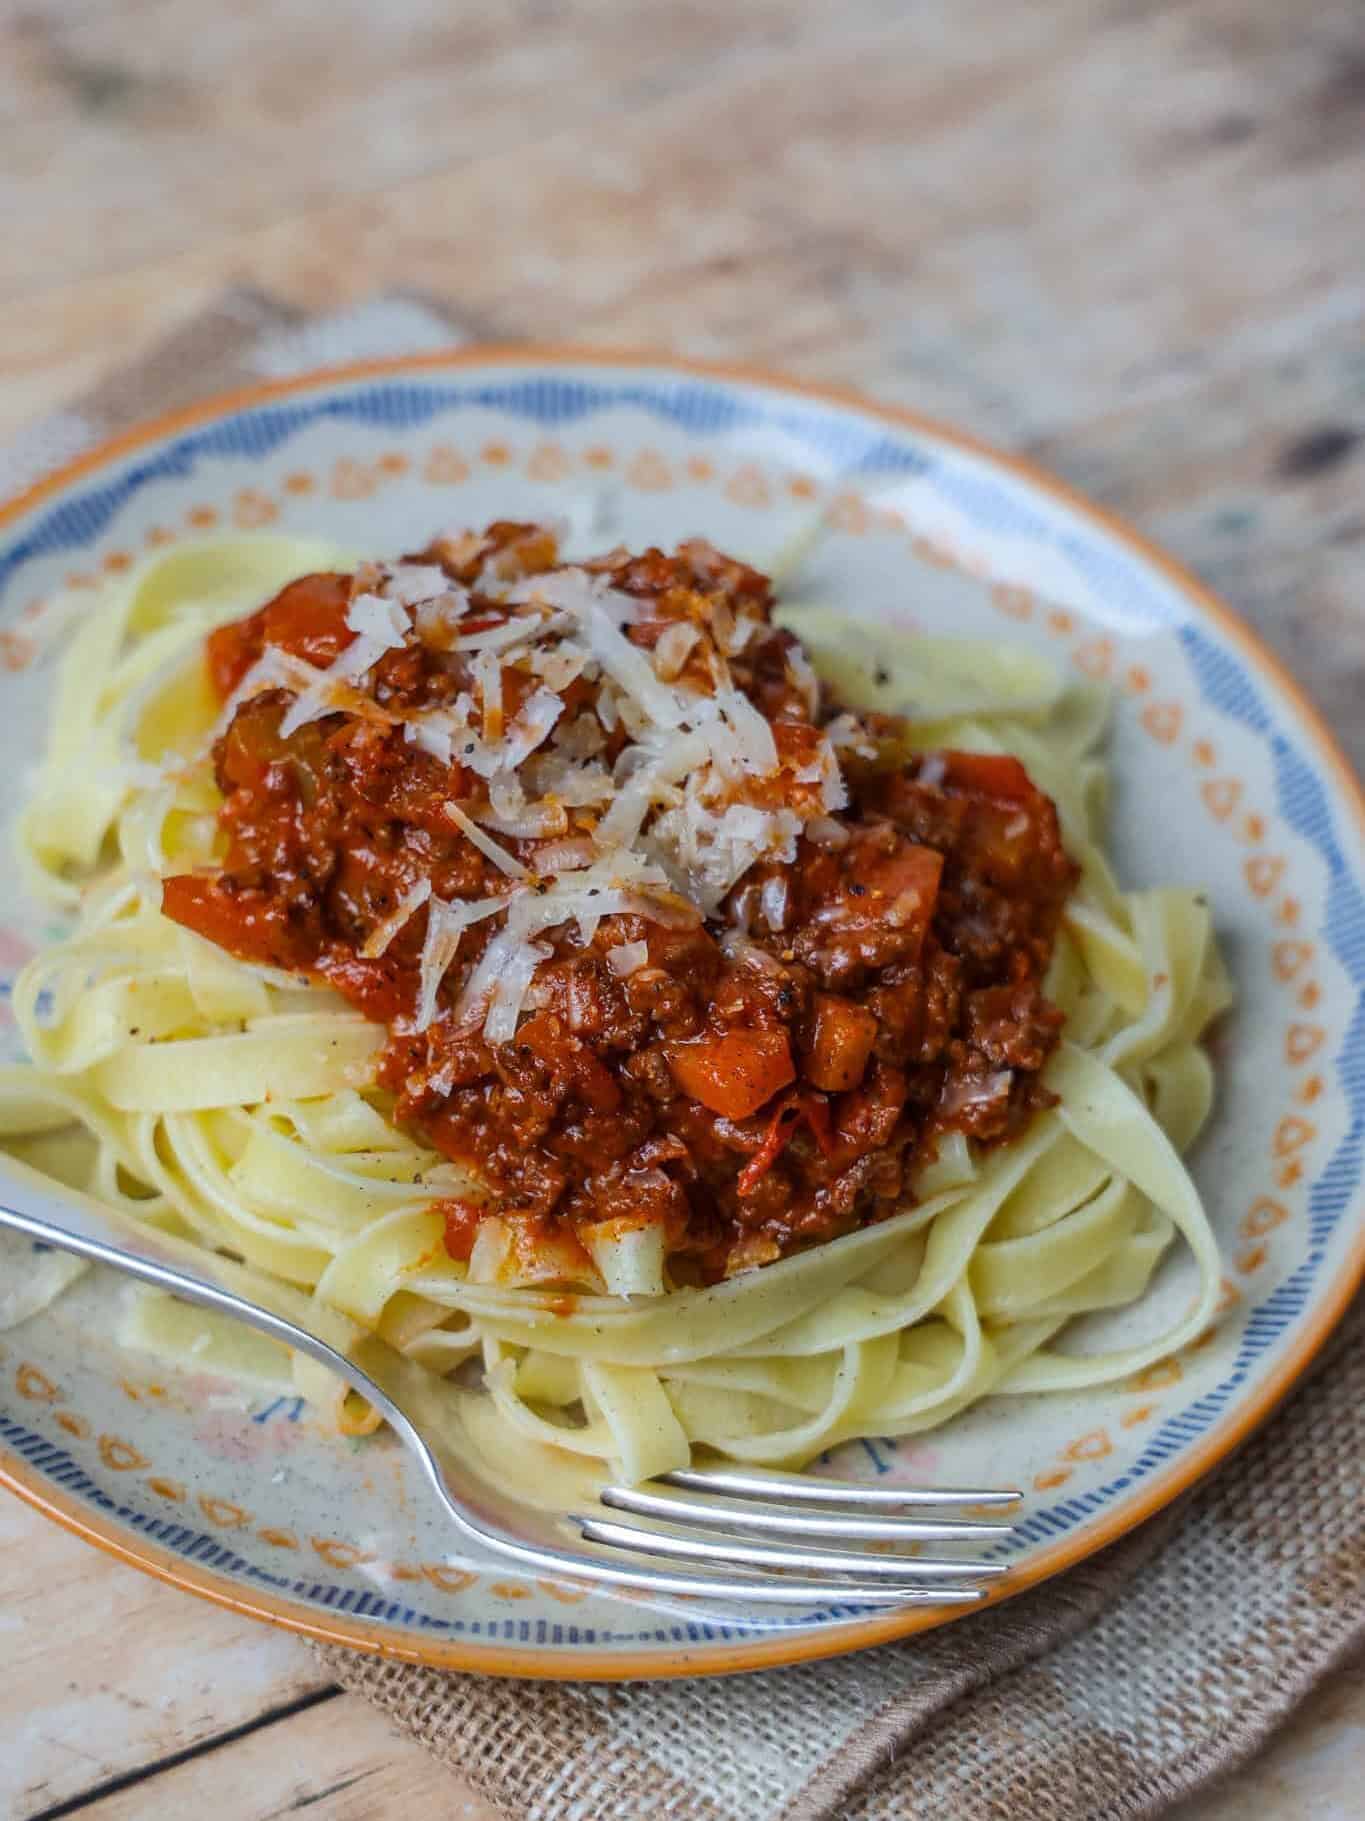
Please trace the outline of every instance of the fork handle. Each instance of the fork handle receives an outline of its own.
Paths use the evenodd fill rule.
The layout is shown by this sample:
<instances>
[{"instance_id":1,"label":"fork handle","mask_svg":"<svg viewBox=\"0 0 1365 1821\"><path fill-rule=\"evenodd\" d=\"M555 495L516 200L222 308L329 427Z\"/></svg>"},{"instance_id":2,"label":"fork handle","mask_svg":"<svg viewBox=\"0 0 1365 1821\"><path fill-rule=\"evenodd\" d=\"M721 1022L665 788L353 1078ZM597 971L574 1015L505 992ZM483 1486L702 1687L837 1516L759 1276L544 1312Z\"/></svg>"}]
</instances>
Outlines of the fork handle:
<instances>
[{"instance_id":1,"label":"fork handle","mask_svg":"<svg viewBox=\"0 0 1365 1821\"><path fill-rule=\"evenodd\" d=\"M354 1385L355 1369L345 1356L308 1330L229 1289L199 1267L197 1248L112 1213L101 1203L79 1191L55 1183L19 1160L0 1154L0 1225L40 1242L111 1267L182 1298L224 1314L310 1356ZM367 1374L364 1395L372 1395Z\"/></svg>"},{"instance_id":2,"label":"fork handle","mask_svg":"<svg viewBox=\"0 0 1365 1821\"><path fill-rule=\"evenodd\" d=\"M122 1272L190 1302L219 1312L309 1356L333 1372L374 1406L413 1454L439 1495L455 1528L467 1538L512 1554L518 1553L453 1503L432 1446L384 1385L357 1363L307 1329L226 1286L203 1269L201 1249L116 1214L90 1196L56 1183L19 1161L0 1152L0 1226ZM223 1269L234 1268L225 1258Z\"/></svg>"}]
</instances>

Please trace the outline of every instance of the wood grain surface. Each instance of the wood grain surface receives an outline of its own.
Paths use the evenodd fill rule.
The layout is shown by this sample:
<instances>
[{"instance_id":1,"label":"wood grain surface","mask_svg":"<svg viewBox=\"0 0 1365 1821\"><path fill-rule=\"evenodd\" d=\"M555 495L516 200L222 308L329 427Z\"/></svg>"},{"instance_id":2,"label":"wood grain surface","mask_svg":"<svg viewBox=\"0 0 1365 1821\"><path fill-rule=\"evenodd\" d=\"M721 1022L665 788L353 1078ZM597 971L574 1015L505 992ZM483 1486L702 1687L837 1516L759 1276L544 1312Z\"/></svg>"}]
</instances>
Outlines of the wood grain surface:
<instances>
[{"instance_id":1,"label":"wood grain surface","mask_svg":"<svg viewBox=\"0 0 1365 1821\"><path fill-rule=\"evenodd\" d=\"M52 410L234 284L254 284L312 311L402 286L447 300L480 336L668 347L860 386L1031 454L1168 545L1262 628L1326 708L1360 765L1365 745L1365 13L1357 0L1044 0L839 0L538 0L443 7L412 0L0 0L0 438ZM492 1811L360 1704L325 1687L301 1644L161 1588L7 1502L0 1516L0 1815L246 1819L306 1812L345 1821L422 1811L456 1821L493 1821ZM1323 1688L1259 1761L1183 1810L1182 1821L1341 1821L1357 1813L1365 1753L1365 1671L1357 1664Z\"/></svg>"}]
</instances>

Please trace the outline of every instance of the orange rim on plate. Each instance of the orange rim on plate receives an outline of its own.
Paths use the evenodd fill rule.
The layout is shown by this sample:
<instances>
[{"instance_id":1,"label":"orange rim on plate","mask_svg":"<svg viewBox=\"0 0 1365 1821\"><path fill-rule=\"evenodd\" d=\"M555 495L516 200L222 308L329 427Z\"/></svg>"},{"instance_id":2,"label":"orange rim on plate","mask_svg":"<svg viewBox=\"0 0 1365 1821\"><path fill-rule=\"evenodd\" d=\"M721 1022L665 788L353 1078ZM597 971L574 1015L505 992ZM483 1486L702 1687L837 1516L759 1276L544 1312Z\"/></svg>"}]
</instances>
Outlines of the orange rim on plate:
<instances>
[{"instance_id":1,"label":"orange rim on plate","mask_svg":"<svg viewBox=\"0 0 1365 1821\"><path fill-rule=\"evenodd\" d=\"M1187 596L1292 703L1365 837L1365 792L1322 716L1283 665L1248 626L1183 566L1120 520L1034 465L908 409L874 404L852 390L785 379L755 368L640 352L619 353L570 347L497 345L350 363L222 393L123 433L75 459L0 507L0 529L110 460L207 420L327 384L462 367L557 362L582 365L654 367L808 398L914 431L1008 470L1110 535ZM939 1613L915 1608L809 1632L694 1652L595 1651L562 1659L533 1651L430 1640L414 1643L345 1614L331 1621L264 1591L240 1589L125 1531L58 1491L17 1457L0 1452L0 1483L77 1536L151 1575L235 1612L332 1644L441 1669L557 1680L662 1679L743 1672L812 1661L912 1635L966 1615L961 1608ZM1005 1577L973 1611L979 1611L1072 1567L1153 1516L1229 1455L1271 1414L1322 1346L1365 1277L1364 1224L1341 1268L1326 1287L1304 1331L1270 1372L1256 1395L1137 1495L1094 1523L1042 1550Z\"/></svg>"}]
</instances>

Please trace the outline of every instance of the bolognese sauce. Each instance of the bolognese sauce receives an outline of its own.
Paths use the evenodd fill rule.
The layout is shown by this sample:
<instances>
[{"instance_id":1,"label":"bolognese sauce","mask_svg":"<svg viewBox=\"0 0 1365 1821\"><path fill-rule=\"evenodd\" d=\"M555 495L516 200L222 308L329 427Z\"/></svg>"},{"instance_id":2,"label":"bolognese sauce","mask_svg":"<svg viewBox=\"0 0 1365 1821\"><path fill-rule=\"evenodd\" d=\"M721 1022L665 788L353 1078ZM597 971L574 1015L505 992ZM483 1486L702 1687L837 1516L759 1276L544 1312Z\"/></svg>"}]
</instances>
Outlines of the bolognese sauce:
<instances>
[{"instance_id":1,"label":"bolognese sauce","mask_svg":"<svg viewBox=\"0 0 1365 1821\"><path fill-rule=\"evenodd\" d=\"M774 626L768 579L700 542L565 567L545 527L503 522L435 544L397 565L307 576L208 640L207 665L228 717L213 757L220 792L221 865L164 882L165 913L236 956L322 980L389 1033L378 1076L400 1119L477 1177L529 1244L552 1233L561 1246L601 1222L661 1225L673 1283L706 1283L857 1229L901 1209L948 1132L988 1146L1010 1141L1050 1098L1040 1079L1062 1025L1042 989L1062 909L1077 877L1052 804L1013 757L913 749L904 721L851 712L820 689L792 633ZM478 1201L450 1205L447 1246L467 1258L479 1223Z\"/></svg>"}]
</instances>

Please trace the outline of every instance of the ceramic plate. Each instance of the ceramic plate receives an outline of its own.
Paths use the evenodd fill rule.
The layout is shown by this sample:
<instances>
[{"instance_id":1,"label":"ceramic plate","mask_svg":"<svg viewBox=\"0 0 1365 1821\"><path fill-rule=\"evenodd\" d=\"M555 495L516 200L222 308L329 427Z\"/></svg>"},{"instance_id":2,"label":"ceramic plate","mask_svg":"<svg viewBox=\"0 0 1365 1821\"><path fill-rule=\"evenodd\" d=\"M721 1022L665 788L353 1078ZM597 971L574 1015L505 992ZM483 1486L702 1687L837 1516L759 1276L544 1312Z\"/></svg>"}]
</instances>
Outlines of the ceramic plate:
<instances>
[{"instance_id":1,"label":"ceramic plate","mask_svg":"<svg viewBox=\"0 0 1365 1821\"><path fill-rule=\"evenodd\" d=\"M1115 848L1127 881L1206 884L1237 980L1240 1007L1219 1034L1219 1111L1192 1160L1226 1264L1220 1321L1203 1343L1127 1382L1081 1395L986 1401L936 1435L845 1447L837 1470L888 1481L1020 1484L1027 1500L1002 1597L1078 1561L1159 1508L1221 1458L1281 1397L1339 1316L1365 1264L1358 1194L1365 1134L1365 906L1361 792L1311 709L1242 625L1169 561L1043 476L910 415L749 375L656 360L479 350L324 373L231 396L147 427L76 462L0 514L0 738L8 820L37 746L64 614L48 605L65 586L82 593L147 550L218 528L288 528L382 553L414 547L437 529L507 517L567 519L578 549L706 536L760 565L818 517L826 529L800 574L800 591L850 612L1019 644L1114 686ZM0 1342L0 1475L23 1496L92 1541L194 1592L300 1630L449 1667L565 1678L697 1674L776 1664L849 1650L935 1623L924 1611L660 1609L630 1597L510 1577L493 1562L453 1561L432 1503L390 1439L344 1442L321 1432L286 1390L175 1372L116 1343L124 1284L94 1275ZM8 978L51 929L2 872L0 967ZM1117 1332L1134 1339L1189 1292L1175 1261ZM44 1257L9 1241L0 1271L49 1269Z\"/></svg>"}]
</instances>

